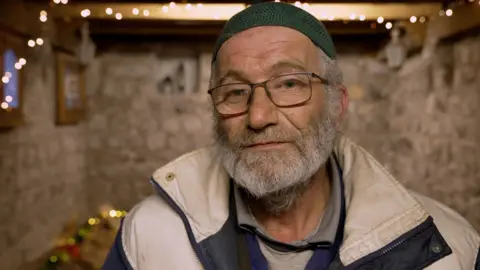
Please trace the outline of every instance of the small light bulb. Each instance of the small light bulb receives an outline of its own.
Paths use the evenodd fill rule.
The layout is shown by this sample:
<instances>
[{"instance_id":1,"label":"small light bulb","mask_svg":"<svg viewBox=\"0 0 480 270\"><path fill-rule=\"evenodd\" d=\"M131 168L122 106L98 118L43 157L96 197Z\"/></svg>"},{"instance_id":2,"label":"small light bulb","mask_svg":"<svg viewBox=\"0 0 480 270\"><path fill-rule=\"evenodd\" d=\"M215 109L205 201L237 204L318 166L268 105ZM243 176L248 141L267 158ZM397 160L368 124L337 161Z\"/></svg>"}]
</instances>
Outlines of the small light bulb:
<instances>
[{"instance_id":1,"label":"small light bulb","mask_svg":"<svg viewBox=\"0 0 480 270\"><path fill-rule=\"evenodd\" d=\"M14 64L14 67L18 70L19 70L23 67L22 66L21 64L17 62L17 63Z\"/></svg>"},{"instance_id":2,"label":"small light bulb","mask_svg":"<svg viewBox=\"0 0 480 270\"><path fill-rule=\"evenodd\" d=\"M12 102L13 99L12 96L7 95L5 98L5 101L8 102Z\"/></svg>"},{"instance_id":3,"label":"small light bulb","mask_svg":"<svg viewBox=\"0 0 480 270\"><path fill-rule=\"evenodd\" d=\"M43 45L44 42L43 39L39 38L36 39L36 44L41 45Z\"/></svg>"},{"instance_id":4,"label":"small light bulb","mask_svg":"<svg viewBox=\"0 0 480 270\"><path fill-rule=\"evenodd\" d=\"M86 17L90 16L91 13L89 9L85 9L81 11L81 15L82 17Z\"/></svg>"},{"instance_id":5,"label":"small light bulb","mask_svg":"<svg viewBox=\"0 0 480 270\"><path fill-rule=\"evenodd\" d=\"M10 72L6 72L5 75L5 77L10 78L12 77L12 73Z\"/></svg>"},{"instance_id":6,"label":"small light bulb","mask_svg":"<svg viewBox=\"0 0 480 270\"><path fill-rule=\"evenodd\" d=\"M168 6L163 6L162 8L162 12L167 13L169 9Z\"/></svg>"},{"instance_id":7,"label":"small light bulb","mask_svg":"<svg viewBox=\"0 0 480 270\"><path fill-rule=\"evenodd\" d=\"M26 59L22 58L21 59L20 57L19 62L21 65L25 65L27 63Z\"/></svg>"},{"instance_id":8,"label":"small light bulb","mask_svg":"<svg viewBox=\"0 0 480 270\"><path fill-rule=\"evenodd\" d=\"M197 8L202 8L203 6L203 4L199 3L198 5L197 3Z\"/></svg>"},{"instance_id":9,"label":"small light bulb","mask_svg":"<svg viewBox=\"0 0 480 270\"><path fill-rule=\"evenodd\" d=\"M387 30L388 29L391 29L393 25L392 24L391 22L387 22L385 26Z\"/></svg>"},{"instance_id":10,"label":"small light bulb","mask_svg":"<svg viewBox=\"0 0 480 270\"><path fill-rule=\"evenodd\" d=\"M175 8L176 5L175 2L170 2L169 5L170 8Z\"/></svg>"},{"instance_id":11,"label":"small light bulb","mask_svg":"<svg viewBox=\"0 0 480 270\"><path fill-rule=\"evenodd\" d=\"M378 17L377 20L378 23L381 24L384 22L384 18L382 17Z\"/></svg>"},{"instance_id":12,"label":"small light bulb","mask_svg":"<svg viewBox=\"0 0 480 270\"><path fill-rule=\"evenodd\" d=\"M35 41L33 40L29 40L27 44L28 44L29 47L34 47L35 45Z\"/></svg>"},{"instance_id":13,"label":"small light bulb","mask_svg":"<svg viewBox=\"0 0 480 270\"><path fill-rule=\"evenodd\" d=\"M139 13L139 9L137 8L133 8L132 11L133 16L134 15L138 15Z\"/></svg>"},{"instance_id":14,"label":"small light bulb","mask_svg":"<svg viewBox=\"0 0 480 270\"><path fill-rule=\"evenodd\" d=\"M360 21L365 21L366 17L365 15L360 15L359 17Z\"/></svg>"},{"instance_id":15,"label":"small light bulb","mask_svg":"<svg viewBox=\"0 0 480 270\"><path fill-rule=\"evenodd\" d=\"M1 106L2 109L8 109L8 107L9 107L7 102L2 102L0 106Z\"/></svg>"},{"instance_id":16,"label":"small light bulb","mask_svg":"<svg viewBox=\"0 0 480 270\"><path fill-rule=\"evenodd\" d=\"M46 22L47 20L47 16L42 16L42 14L39 18L40 21L42 22Z\"/></svg>"},{"instance_id":17,"label":"small light bulb","mask_svg":"<svg viewBox=\"0 0 480 270\"><path fill-rule=\"evenodd\" d=\"M108 9L107 7L105 11L107 15L112 15L113 13L113 12L112 8L108 7Z\"/></svg>"},{"instance_id":18,"label":"small light bulb","mask_svg":"<svg viewBox=\"0 0 480 270\"><path fill-rule=\"evenodd\" d=\"M47 16L47 12L45 10L41 10L43 11L40 11L40 16Z\"/></svg>"},{"instance_id":19,"label":"small light bulb","mask_svg":"<svg viewBox=\"0 0 480 270\"><path fill-rule=\"evenodd\" d=\"M149 10L145 9L144 11L143 9L143 15L145 16L149 16L150 14Z\"/></svg>"},{"instance_id":20,"label":"small light bulb","mask_svg":"<svg viewBox=\"0 0 480 270\"><path fill-rule=\"evenodd\" d=\"M67 4L68 2L68 0L61 0L62 5L63 4Z\"/></svg>"},{"instance_id":21,"label":"small light bulb","mask_svg":"<svg viewBox=\"0 0 480 270\"><path fill-rule=\"evenodd\" d=\"M298 1L295 1L294 5L297 7L300 7L301 5L302 4Z\"/></svg>"},{"instance_id":22,"label":"small light bulb","mask_svg":"<svg viewBox=\"0 0 480 270\"><path fill-rule=\"evenodd\" d=\"M60 2L60 0L54 0L52 1L56 4L59 4Z\"/></svg>"},{"instance_id":23,"label":"small light bulb","mask_svg":"<svg viewBox=\"0 0 480 270\"><path fill-rule=\"evenodd\" d=\"M411 16L410 18L410 22L413 23L415 23L417 21L417 17L415 16Z\"/></svg>"},{"instance_id":24,"label":"small light bulb","mask_svg":"<svg viewBox=\"0 0 480 270\"><path fill-rule=\"evenodd\" d=\"M190 10L192 7L192 5L190 4L186 4L185 8L186 10Z\"/></svg>"},{"instance_id":25,"label":"small light bulb","mask_svg":"<svg viewBox=\"0 0 480 270\"><path fill-rule=\"evenodd\" d=\"M453 14L453 10L451 9L447 9L445 12L446 16L452 16Z\"/></svg>"},{"instance_id":26,"label":"small light bulb","mask_svg":"<svg viewBox=\"0 0 480 270\"><path fill-rule=\"evenodd\" d=\"M423 16L422 15L419 19L420 24L421 23L425 23L426 22L426 18Z\"/></svg>"},{"instance_id":27,"label":"small light bulb","mask_svg":"<svg viewBox=\"0 0 480 270\"><path fill-rule=\"evenodd\" d=\"M356 18L356 14L352 14L354 13L350 14L349 18L352 20L355 20Z\"/></svg>"},{"instance_id":28,"label":"small light bulb","mask_svg":"<svg viewBox=\"0 0 480 270\"><path fill-rule=\"evenodd\" d=\"M7 76L3 76L2 78L2 82L6 84L7 83L9 82L9 78Z\"/></svg>"},{"instance_id":29,"label":"small light bulb","mask_svg":"<svg viewBox=\"0 0 480 270\"><path fill-rule=\"evenodd\" d=\"M94 225L95 223L95 218L89 218L88 221L89 226L90 225Z\"/></svg>"},{"instance_id":30,"label":"small light bulb","mask_svg":"<svg viewBox=\"0 0 480 270\"><path fill-rule=\"evenodd\" d=\"M120 13L116 13L115 16L117 20L121 20L122 18L122 14Z\"/></svg>"}]
</instances>

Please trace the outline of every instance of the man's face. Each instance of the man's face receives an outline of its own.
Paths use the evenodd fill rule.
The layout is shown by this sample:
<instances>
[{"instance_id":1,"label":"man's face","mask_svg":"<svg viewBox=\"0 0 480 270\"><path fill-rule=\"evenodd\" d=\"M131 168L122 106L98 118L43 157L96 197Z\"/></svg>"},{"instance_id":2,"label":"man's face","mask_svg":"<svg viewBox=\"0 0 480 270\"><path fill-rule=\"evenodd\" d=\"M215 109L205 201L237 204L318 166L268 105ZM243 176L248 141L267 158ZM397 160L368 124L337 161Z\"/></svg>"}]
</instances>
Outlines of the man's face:
<instances>
[{"instance_id":1,"label":"man's face","mask_svg":"<svg viewBox=\"0 0 480 270\"><path fill-rule=\"evenodd\" d=\"M232 117L225 117L215 114L215 122L216 148L221 156L224 167L234 180L254 196L262 197L305 182L325 163L331 151L336 131L334 117L326 101L327 96L323 85L318 81L312 80L312 96L308 102L300 106L285 108L279 108L270 100L264 88L259 87L253 92L249 109L246 113ZM253 28L239 33L225 42L218 53L216 69L213 76L216 84L221 80L221 84L245 82L250 83L260 82L279 75L298 72L313 72L321 75L319 49L304 35L292 29L281 27L266 26Z\"/></svg>"}]
</instances>

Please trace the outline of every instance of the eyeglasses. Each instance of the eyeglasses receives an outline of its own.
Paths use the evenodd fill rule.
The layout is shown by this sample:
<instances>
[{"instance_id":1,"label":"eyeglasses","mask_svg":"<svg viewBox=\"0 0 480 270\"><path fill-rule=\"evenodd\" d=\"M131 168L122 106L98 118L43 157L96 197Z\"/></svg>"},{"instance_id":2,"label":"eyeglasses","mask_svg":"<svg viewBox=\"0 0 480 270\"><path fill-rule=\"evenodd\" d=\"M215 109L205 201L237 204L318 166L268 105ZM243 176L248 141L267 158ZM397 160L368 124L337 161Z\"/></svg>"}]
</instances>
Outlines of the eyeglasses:
<instances>
[{"instance_id":1,"label":"eyeglasses","mask_svg":"<svg viewBox=\"0 0 480 270\"><path fill-rule=\"evenodd\" d=\"M323 84L327 85L330 83L315 73L301 72L303 73L295 73L280 75L259 83L233 83L218 86L207 91L208 92L218 113L222 115L235 115L242 114L248 111L251 102L251 98L254 91L259 86L264 88L270 100L278 107L289 107L298 106L309 101L312 95L312 83L315 83L314 79L318 79Z\"/></svg>"}]
</instances>

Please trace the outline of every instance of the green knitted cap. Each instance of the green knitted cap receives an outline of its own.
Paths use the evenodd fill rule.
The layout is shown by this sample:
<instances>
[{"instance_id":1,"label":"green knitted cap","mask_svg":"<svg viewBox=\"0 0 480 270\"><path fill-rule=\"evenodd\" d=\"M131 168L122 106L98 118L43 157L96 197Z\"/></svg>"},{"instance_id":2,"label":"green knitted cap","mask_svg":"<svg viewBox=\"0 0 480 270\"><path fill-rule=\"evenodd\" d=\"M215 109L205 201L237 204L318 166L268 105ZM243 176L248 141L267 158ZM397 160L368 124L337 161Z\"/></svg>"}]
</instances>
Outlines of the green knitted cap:
<instances>
[{"instance_id":1,"label":"green knitted cap","mask_svg":"<svg viewBox=\"0 0 480 270\"><path fill-rule=\"evenodd\" d=\"M215 61L218 51L224 42L234 35L247 29L259 26L281 26L291 28L302 33L311 39L314 44L324 51L326 55L333 59L336 57L335 48L334 44L329 34L323 24L312 15L306 11L291 4L276 2L266 2L253 5L234 15L225 25L215 44L213 53L212 62Z\"/></svg>"}]
</instances>

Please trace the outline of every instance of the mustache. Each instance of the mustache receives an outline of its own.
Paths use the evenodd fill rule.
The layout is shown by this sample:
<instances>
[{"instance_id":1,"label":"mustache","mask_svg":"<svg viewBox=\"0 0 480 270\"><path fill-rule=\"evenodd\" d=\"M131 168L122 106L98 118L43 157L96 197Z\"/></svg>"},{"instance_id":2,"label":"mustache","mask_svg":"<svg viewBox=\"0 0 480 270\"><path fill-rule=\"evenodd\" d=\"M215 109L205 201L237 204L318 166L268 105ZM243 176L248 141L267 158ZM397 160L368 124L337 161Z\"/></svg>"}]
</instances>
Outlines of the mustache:
<instances>
[{"instance_id":1,"label":"mustache","mask_svg":"<svg viewBox=\"0 0 480 270\"><path fill-rule=\"evenodd\" d=\"M223 144L227 145L231 148L238 149L244 148L252 145L257 144L269 142L273 143L276 142L293 142L298 140L299 134L293 134L284 130L275 129L271 129L263 130L260 132L254 131L247 129L240 133L235 134L231 139L228 139L226 132L221 129L217 129L218 141Z\"/></svg>"}]
</instances>

